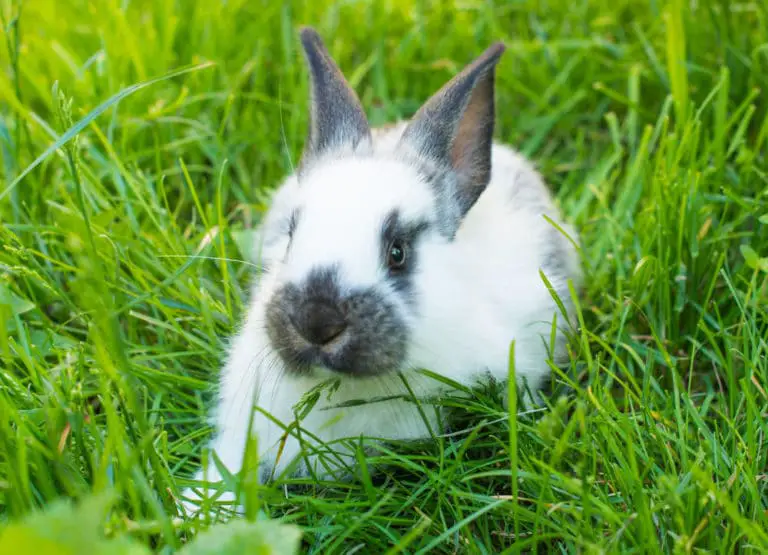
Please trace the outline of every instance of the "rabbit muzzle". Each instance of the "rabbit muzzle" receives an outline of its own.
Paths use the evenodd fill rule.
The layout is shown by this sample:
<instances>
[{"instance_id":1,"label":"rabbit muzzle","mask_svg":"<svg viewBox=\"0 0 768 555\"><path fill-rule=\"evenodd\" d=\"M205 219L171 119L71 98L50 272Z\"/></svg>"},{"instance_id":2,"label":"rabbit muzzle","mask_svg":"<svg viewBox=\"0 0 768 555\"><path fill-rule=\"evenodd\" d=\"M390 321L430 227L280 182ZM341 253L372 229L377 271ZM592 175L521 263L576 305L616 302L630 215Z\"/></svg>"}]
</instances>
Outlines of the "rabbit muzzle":
<instances>
[{"instance_id":1,"label":"rabbit muzzle","mask_svg":"<svg viewBox=\"0 0 768 555\"><path fill-rule=\"evenodd\" d=\"M401 368L406 357L408 334L404 320L399 313L396 304L387 299L386 293L374 286L352 289L340 287L339 271L334 267L315 269L300 283L288 283L277 289L267 304L266 317L267 331L272 347L291 373L308 374L318 367L356 377L378 375Z\"/></svg>"}]
</instances>

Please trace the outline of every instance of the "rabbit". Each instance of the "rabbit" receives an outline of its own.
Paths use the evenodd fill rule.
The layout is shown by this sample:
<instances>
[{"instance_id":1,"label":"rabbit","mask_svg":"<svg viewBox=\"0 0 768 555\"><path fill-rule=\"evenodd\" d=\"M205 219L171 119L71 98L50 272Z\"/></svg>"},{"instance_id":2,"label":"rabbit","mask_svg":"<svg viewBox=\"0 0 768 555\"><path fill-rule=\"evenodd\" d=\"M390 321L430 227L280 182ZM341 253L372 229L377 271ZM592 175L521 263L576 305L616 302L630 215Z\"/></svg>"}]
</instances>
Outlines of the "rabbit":
<instances>
[{"instance_id":1,"label":"rabbit","mask_svg":"<svg viewBox=\"0 0 768 555\"><path fill-rule=\"evenodd\" d=\"M256 254L261 269L253 281L248 312L232 343L220 378L217 403L211 417L216 432L209 446L230 474L241 471L248 437L255 438L258 457L257 481L265 483L292 466L294 474L348 475L354 467L354 444L343 446L339 440L364 436L382 441L423 439L445 428L441 412L412 401L439 397L448 385L418 370L428 370L467 387L487 377L503 382L508 378L512 340L519 389L539 390L550 375L550 360L562 360L566 353L567 314L560 314L555 295L568 313L573 307L568 282L578 287L582 281L576 230L563 220L543 179L529 160L493 139L495 112L494 85L497 64L506 48L501 41L490 46L439 90L410 119L372 130L359 100L313 27L303 27L299 34L310 78L310 125L298 168L277 187L260 227ZM201 469L195 479L208 482L211 496L222 476L210 456L206 474ZM334 457L319 464L317 441L333 444ZM204 492L186 490L184 507L194 512ZM226 492L217 499L235 501L235 493ZM308 399L316 403L308 412L300 405ZM331 392L317 391L328 382Z\"/></svg>"}]
</instances>

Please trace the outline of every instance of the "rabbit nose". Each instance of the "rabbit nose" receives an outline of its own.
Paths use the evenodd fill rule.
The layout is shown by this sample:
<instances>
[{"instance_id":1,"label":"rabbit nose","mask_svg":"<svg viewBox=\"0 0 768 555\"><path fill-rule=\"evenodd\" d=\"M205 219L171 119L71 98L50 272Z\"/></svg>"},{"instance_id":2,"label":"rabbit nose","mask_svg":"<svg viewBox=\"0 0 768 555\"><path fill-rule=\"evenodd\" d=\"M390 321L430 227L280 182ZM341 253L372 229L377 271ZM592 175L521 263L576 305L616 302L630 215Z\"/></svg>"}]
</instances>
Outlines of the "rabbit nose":
<instances>
[{"instance_id":1,"label":"rabbit nose","mask_svg":"<svg viewBox=\"0 0 768 555\"><path fill-rule=\"evenodd\" d=\"M341 334L346 329L347 325L344 315L338 307L325 301L311 301L303 304L293 321L294 325L301 336L314 345L326 345Z\"/></svg>"}]
</instances>

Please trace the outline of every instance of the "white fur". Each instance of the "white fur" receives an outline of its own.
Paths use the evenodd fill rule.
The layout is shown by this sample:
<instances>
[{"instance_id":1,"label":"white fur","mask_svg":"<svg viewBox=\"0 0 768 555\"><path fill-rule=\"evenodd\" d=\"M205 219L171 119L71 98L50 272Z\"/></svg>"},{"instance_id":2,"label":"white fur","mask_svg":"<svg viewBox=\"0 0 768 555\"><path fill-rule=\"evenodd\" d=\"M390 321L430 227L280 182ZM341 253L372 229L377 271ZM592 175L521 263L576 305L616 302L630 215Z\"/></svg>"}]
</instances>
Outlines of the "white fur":
<instances>
[{"instance_id":1,"label":"white fur","mask_svg":"<svg viewBox=\"0 0 768 555\"><path fill-rule=\"evenodd\" d=\"M424 368L471 386L484 371L503 381L508 376L510 342L515 339L517 377L537 383L549 371L547 346L553 315L559 311L539 275L552 227L537 208L546 207L546 214L576 238L574 231L562 222L544 184L530 163L507 146L493 145L491 183L467 215L452 242L434 232L419 249L419 274L414 278L418 311L401 307L413 331L405 373L418 396L439 393L438 383L410 370ZM310 390L332 374L298 377L284 373L279 357L271 350L265 329L264 308L271 295L283 281L299 278L320 262L339 262L344 283L350 286L382 284L379 243L380 222L394 206L413 216L433 214L433 194L412 168L390 156L406 123L373 132L375 156L333 159L314 169L311 178L299 187L295 176L290 176L278 191L262 228L265 248L257 254L271 264L270 270L256 279L245 323L235 338L221 377L218 405L212 417L217 431L211 447L232 473L240 471L252 402L288 426L293 419L292 407ZM344 409L318 410L345 401L407 393L399 377L394 374L371 379L342 379L338 390L330 402L324 395L301 426L326 441L363 435L391 439L410 439L428 436L427 428L415 405L401 399ZM261 458L274 463L283 430L259 413L254 413L253 430L257 437ZM575 249L566 249L565 273L549 276L558 292L566 291L565 278L572 278L578 287L581 277ZM286 257L285 220L296 205L302 207L301 221ZM297 440L289 437L275 471L278 475L301 449ZM427 406L430 427L439 433L439 421ZM206 480L216 482L221 478L212 463ZM564 338L559 331L556 354L562 354Z\"/></svg>"}]
</instances>

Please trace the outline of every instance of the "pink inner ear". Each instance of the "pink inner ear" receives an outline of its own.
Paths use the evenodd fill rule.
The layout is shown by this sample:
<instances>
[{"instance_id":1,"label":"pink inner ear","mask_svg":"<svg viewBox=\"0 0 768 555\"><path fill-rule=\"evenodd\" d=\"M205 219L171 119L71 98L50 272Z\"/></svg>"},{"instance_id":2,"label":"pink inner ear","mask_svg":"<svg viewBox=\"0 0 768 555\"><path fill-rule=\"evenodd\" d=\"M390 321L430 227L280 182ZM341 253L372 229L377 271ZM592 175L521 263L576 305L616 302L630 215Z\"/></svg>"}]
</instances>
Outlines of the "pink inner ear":
<instances>
[{"instance_id":1,"label":"pink inner ear","mask_svg":"<svg viewBox=\"0 0 768 555\"><path fill-rule=\"evenodd\" d=\"M451 147L451 161L454 169L458 172L470 176L473 181L479 179L483 182L490 172L489 161L485 159L482 149L487 147L490 138L485 138L486 128L492 121L493 108L492 104L493 92L493 75L489 73L479 79L471 94L471 96L459 125Z\"/></svg>"}]
</instances>

